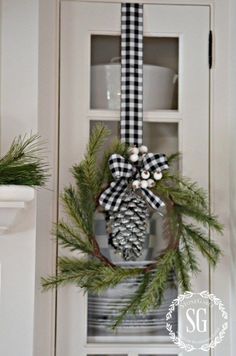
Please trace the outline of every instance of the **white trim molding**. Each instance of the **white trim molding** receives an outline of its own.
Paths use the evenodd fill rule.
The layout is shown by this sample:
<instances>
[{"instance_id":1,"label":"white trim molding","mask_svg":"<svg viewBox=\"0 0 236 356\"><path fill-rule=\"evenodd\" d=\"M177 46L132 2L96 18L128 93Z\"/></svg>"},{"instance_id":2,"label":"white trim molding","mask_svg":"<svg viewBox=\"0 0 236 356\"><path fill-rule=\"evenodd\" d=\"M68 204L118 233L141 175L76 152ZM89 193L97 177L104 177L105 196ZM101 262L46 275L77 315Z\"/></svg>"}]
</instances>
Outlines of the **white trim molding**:
<instances>
[{"instance_id":1,"label":"white trim molding","mask_svg":"<svg viewBox=\"0 0 236 356\"><path fill-rule=\"evenodd\" d=\"M38 78L38 133L47 141L48 149L48 157L50 168L51 177L46 189L39 190L37 204L36 229L36 258L35 262L36 266L35 279L35 312L34 335L34 356L52 356L56 354L55 347L55 337L56 319L55 315L56 301L56 292L51 290L42 294L41 277L44 276L55 274L56 270L56 261L57 249L55 241L51 233L53 226L57 219L57 198L58 194L57 190L58 150L58 127L59 123L58 114L59 98L58 94L59 78L58 72L59 60L59 1L55 0L38 0L39 8L39 37L38 42L39 55Z\"/></svg>"}]
</instances>

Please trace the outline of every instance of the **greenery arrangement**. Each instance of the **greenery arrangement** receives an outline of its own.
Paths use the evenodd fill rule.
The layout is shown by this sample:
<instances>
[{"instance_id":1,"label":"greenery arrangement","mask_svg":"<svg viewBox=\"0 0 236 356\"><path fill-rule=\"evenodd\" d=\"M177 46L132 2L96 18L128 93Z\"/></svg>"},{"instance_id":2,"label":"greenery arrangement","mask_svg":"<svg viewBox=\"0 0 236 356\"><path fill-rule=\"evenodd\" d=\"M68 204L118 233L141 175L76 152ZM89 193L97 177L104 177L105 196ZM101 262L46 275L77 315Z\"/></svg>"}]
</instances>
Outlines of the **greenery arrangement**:
<instances>
[{"instance_id":1,"label":"greenery arrangement","mask_svg":"<svg viewBox=\"0 0 236 356\"><path fill-rule=\"evenodd\" d=\"M36 134L37 135L25 136L20 136L15 138L12 143L9 150L0 160L0 185L9 185L11 184L16 185L39 186L43 186L48 178L48 166L43 159L42 155L44 148L43 142L40 142L40 137Z\"/></svg>"},{"instance_id":2,"label":"greenery arrangement","mask_svg":"<svg viewBox=\"0 0 236 356\"><path fill-rule=\"evenodd\" d=\"M98 156L109 133L105 126L98 125L91 136L84 159L80 164L73 167L72 171L75 181L75 185L66 187L62 195L62 200L69 220L60 220L56 226L54 233L60 244L69 249L80 253L80 257L58 257L58 271L56 275L41 279L44 290L61 285L72 283L82 288L86 291L100 293L109 288L114 287L130 277L141 276L141 282L129 305L124 309L120 310L120 314L115 323L114 328L119 325L128 313L145 313L151 308L159 306L162 302L164 292L167 285L169 275L175 271L177 280L183 291L191 290L191 274L199 272L200 268L196 255L197 249L207 259L212 266L216 265L221 253L219 246L209 239L209 229L222 233L223 228L215 216L209 213L208 198L204 191L194 182L170 171L164 171L162 180L157 182L151 190L166 203L165 226L165 233L170 236L168 248L151 264L141 268L126 268L116 265L102 254L95 237L94 228L94 214L99 207L98 200L100 195L113 179L108 166L108 159L113 152L126 157L128 148L117 140L104 154L101 163ZM178 155L173 155L167 159L171 165Z\"/></svg>"}]
</instances>

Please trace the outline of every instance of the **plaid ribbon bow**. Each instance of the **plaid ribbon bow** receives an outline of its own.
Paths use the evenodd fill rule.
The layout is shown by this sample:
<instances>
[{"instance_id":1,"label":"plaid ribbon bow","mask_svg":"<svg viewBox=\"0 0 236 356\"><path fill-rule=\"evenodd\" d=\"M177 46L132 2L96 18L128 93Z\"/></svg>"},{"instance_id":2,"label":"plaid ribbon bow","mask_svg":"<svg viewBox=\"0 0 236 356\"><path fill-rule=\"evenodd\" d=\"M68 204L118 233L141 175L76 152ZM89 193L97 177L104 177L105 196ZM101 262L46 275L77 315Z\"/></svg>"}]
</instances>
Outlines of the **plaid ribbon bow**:
<instances>
[{"instance_id":1,"label":"plaid ribbon bow","mask_svg":"<svg viewBox=\"0 0 236 356\"><path fill-rule=\"evenodd\" d=\"M139 170L137 166L130 163L122 156L118 154L112 154L109 160L109 167L111 171L114 181L110 185L100 196L99 201L100 205L104 207L105 210L117 211L121 203L123 196L125 195L131 181L139 176ZM161 171L169 168L165 154L159 154L147 153L143 159L141 168L148 171L154 172L157 170ZM149 189L147 188L140 188L139 190L145 198L148 203L153 209L157 210L161 206L165 206L164 202Z\"/></svg>"}]
</instances>

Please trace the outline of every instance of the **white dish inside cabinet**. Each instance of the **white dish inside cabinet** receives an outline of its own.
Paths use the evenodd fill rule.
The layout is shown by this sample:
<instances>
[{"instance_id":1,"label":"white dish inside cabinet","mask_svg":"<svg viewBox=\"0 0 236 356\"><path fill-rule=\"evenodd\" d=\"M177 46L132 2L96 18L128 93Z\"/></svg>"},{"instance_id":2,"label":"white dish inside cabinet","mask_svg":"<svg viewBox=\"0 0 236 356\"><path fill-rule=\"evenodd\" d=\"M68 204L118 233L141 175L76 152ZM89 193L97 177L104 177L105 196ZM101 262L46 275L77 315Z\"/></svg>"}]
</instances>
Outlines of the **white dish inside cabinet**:
<instances>
[{"instance_id":1,"label":"white dish inside cabinet","mask_svg":"<svg viewBox=\"0 0 236 356\"><path fill-rule=\"evenodd\" d=\"M178 37L154 37L144 36L144 54L143 77L143 86L144 90L143 97L143 107L144 111L168 110L176 110L178 107L178 58L179 44ZM106 35L91 35L91 72L90 76L91 80L90 107L96 110L120 110L120 76L121 70L119 48L120 50L120 36Z\"/></svg>"}]
</instances>

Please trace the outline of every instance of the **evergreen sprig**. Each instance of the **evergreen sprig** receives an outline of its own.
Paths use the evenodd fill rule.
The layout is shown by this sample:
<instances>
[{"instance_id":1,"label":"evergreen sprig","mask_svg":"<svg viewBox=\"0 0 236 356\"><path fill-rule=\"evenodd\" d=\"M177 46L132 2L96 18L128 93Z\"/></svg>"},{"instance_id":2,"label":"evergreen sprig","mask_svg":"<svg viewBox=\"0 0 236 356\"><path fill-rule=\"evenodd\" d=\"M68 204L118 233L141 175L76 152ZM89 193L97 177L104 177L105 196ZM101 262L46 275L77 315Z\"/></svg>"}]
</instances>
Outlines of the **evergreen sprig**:
<instances>
[{"instance_id":1,"label":"evergreen sprig","mask_svg":"<svg viewBox=\"0 0 236 356\"><path fill-rule=\"evenodd\" d=\"M100 170L97 164L97 155L102 146L106 139L110 135L110 131L104 126L98 123L95 130L92 131L89 143L87 147L87 151L84 160L79 165L75 165L72 169L72 173L76 181L81 195L84 193L86 199L89 193L89 201L95 201L101 189L101 177L103 177L103 171Z\"/></svg>"},{"instance_id":2,"label":"evergreen sprig","mask_svg":"<svg viewBox=\"0 0 236 356\"><path fill-rule=\"evenodd\" d=\"M140 273L140 269L131 269L123 268L119 267L113 268L106 266L101 262L94 259L88 260L80 258L76 258L60 257L59 262L59 266L60 273L56 276L45 278L42 279L43 286L46 290L50 288L55 287L58 285L64 285L73 283L89 292L93 292L100 293L104 291L109 288L112 288L116 286L129 278L138 276Z\"/></svg>"},{"instance_id":3,"label":"evergreen sprig","mask_svg":"<svg viewBox=\"0 0 236 356\"><path fill-rule=\"evenodd\" d=\"M90 241L82 236L80 229L73 227L62 220L57 224L54 233L57 238L60 245L67 248L71 251L80 251L87 254L91 254L93 250L93 247Z\"/></svg>"},{"instance_id":4,"label":"evergreen sprig","mask_svg":"<svg viewBox=\"0 0 236 356\"><path fill-rule=\"evenodd\" d=\"M142 280L139 285L129 305L119 311L119 315L116 320L113 326L113 329L115 329L120 325L121 325L127 314L134 314L134 315L138 313L138 311L137 311L140 306L140 302L145 292L148 287L150 280L150 273L146 273L148 274L144 274Z\"/></svg>"},{"instance_id":5,"label":"evergreen sprig","mask_svg":"<svg viewBox=\"0 0 236 356\"><path fill-rule=\"evenodd\" d=\"M141 312L146 312L153 307L158 307L161 305L166 287L168 280L173 269L176 257L176 251L172 250L169 250L159 258L155 271L150 279L149 283L142 296L141 297L139 307L138 307Z\"/></svg>"},{"instance_id":6,"label":"evergreen sprig","mask_svg":"<svg viewBox=\"0 0 236 356\"><path fill-rule=\"evenodd\" d=\"M128 149L127 145L121 142L117 139L115 139L113 143L111 145L104 153L103 160L102 158L101 165L100 173L99 179L100 187L106 186L110 182L113 180L112 176L108 163L110 156L114 153L119 154L124 157L127 158L128 154Z\"/></svg>"},{"instance_id":7,"label":"evergreen sprig","mask_svg":"<svg viewBox=\"0 0 236 356\"><path fill-rule=\"evenodd\" d=\"M83 186L83 182L82 180L78 182L79 188L74 187L70 186L65 188L62 197L62 201L64 205L65 210L70 217L72 221L83 234L90 236L93 232L93 215L95 210L94 205L95 205L90 193L91 193L88 188Z\"/></svg>"},{"instance_id":8,"label":"evergreen sprig","mask_svg":"<svg viewBox=\"0 0 236 356\"><path fill-rule=\"evenodd\" d=\"M214 241L210 240L208 236L199 228L195 226L192 224L184 224L183 227L187 235L192 241L202 254L202 255L208 259L209 263L215 266L221 254L221 251L219 247Z\"/></svg>"},{"instance_id":9,"label":"evergreen sprig","mask_svg":"<svg viewBox=\"0 0 236 356\"><path fill-rule=\"evenodd\" d=\"M86 291L96 293L103 293L107 288L112 288L130 278L138 277L140 281L139 286L130 303L125 309L121 309L114 328L121 324L127 314L145 313L152 308L160 306L171 276L175 276L180 287L185 291L191 289L191 275L200 272L200 267L196 254L197 250L205 257L212 266L216 265L221 254L219 246L209 238L209 231L212 230L222 234L223 228L216 216L210 213L207 196L204 190L195 182L171 171L165 172L162 179L153 187L153 192L162 198L166 202L165 233L171 237L171 242L169 246L155 262L148 266L140 268L125 268L115 265L102 254L94 234L94 215L98 206L98 197L105 188L113 180L108 165L110 154L117 153L127 158L127 146L117 140L103 154L102 160L99 156L109 132L104 126L98 125L92 132L84 159L81 163L73 167L72 172L76 184L65 188L62 197L68 221L60 220L57 225L54 232L60 244L72 251L77 251L81 255L77 258L73 257L59 257L57 275L42 279L42 286L46 289L72 283L82 288ZM180 155L176 154L169 157L169 165Z\"/></svg>"},{"instance_id":10,"label":"evergreen sprig","mask_svg":"<svg viewBox=\"0 0 236 356\"><path fill-rule=\"evenodd\" d=\"M182 247L184 251L185 268L191 273L196 273L200 272L199 264L194 250L193 242L192 240L188 238L188 234L186 234L183 232L181 236Z\"/></svg>"},{"instance_id":11,"label":"evergreen sprig","mask_svg":"<svg viewBox=\"0 0 236 356\"><path fill-rule=\"evenodd\" d=\"M43 156L44 154L44 143L40 141L40 136L36 135L33 135L29 137L25 136L20 136L15 138L10 147L8 151L0 160L0 185L8 185L12 184L16 185L43 186L47 180L49 175L48 172L48 165L45 161Z\"/></svg>"}]
</instances>

